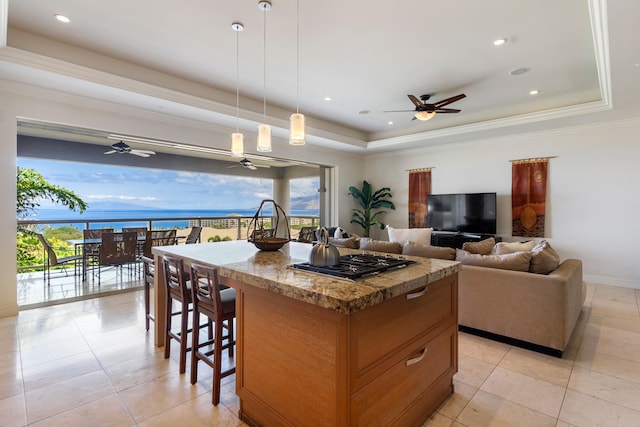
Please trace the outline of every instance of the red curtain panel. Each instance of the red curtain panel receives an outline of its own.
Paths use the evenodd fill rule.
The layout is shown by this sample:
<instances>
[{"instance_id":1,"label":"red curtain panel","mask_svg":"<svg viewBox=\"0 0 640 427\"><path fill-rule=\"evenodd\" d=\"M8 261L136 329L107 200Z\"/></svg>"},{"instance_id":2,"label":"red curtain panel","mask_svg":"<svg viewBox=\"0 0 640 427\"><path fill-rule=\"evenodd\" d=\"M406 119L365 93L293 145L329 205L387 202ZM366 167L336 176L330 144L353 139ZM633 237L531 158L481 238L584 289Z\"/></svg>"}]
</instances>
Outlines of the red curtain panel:
<instances>
[{"instance_id":1,"label":"red curtain panel","mask_svg":"<svg viewBox=\"0 0 640 427\"><path fill-rule=\"evenodd\" d=\"M546 188L548 159L532 159L528 160L514 161L512 165L512 235L527 237L544 237L545 231Z\"/></svg>"},{"instance_id":2,"label":"red curtain panel","mask_svg":"<svg viewBox=\"0 0 640 427\"><path fill-rule=\"evenodd\" d=\"M409 176L409 201L408 199L409 228L420 228L427 227L427 198L431 191L431 169L420 169L422 170L410 171Z\"/></svg>"}]
</instances>

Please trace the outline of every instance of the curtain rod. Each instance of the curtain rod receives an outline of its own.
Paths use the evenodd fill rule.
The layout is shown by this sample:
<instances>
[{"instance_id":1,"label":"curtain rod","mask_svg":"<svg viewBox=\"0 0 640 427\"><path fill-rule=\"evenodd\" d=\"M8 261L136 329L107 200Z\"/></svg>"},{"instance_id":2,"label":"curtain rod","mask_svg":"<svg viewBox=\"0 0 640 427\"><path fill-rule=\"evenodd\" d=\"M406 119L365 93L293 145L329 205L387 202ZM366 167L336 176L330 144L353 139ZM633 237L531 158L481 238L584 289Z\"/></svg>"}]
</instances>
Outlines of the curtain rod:
<instances>
[{"instance_id":1,"label":"curtain rod","mask_svg":"<svg viewBox=\"0 0 640 427\"><path fill-rule=\"evenodd\" d=\"M426 168L411 169L407 169L404 171L413 172L419 172L430 171L436 167L428 167Z\"/></svg>"},{"instance_id":2,"label":"curtain rod","mask_svg":"<svg viewBox=\"0 0 640 427\"><path fill-rule=\"evenodd\" d=\"M528 158L520 159L509 160L509 162L530 162L541 161L550 159L555 158L557 158L557 156L549 156L547 157Z\"/></svg>"}]
</instances>

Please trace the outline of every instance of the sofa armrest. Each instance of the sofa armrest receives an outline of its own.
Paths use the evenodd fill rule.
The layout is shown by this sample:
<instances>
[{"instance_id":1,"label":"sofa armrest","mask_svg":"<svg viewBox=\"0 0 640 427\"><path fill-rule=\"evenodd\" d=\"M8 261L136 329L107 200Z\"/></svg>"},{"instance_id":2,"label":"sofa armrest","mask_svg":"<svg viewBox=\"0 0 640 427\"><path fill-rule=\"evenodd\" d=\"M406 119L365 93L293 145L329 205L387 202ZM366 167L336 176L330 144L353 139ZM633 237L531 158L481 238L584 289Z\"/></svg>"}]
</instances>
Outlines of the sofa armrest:
<instances>
[{"instance_id":1,"label":"sofa armrest","mask_svg":"<svg viewBox=\"0 0 640 427\"><path fill-rule=\"evenodd\" d=\"M461 325L528 342L563 351L568 342L581 310L586 293L582 278L582 265L580 260L566 260L554 271L546 275L465 265L461 266L459 277L459 321Z\"/></svg>"}]
</instances>

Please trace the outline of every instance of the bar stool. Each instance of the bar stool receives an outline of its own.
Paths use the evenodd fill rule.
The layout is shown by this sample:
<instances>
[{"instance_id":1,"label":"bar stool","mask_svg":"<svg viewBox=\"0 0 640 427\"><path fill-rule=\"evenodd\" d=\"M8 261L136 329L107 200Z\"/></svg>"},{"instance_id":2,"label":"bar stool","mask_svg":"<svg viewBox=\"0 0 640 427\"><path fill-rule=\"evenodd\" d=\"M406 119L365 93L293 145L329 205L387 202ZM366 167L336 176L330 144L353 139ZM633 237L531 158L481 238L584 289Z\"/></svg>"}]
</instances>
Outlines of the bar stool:
<instances>
[{"instance_id":1,"label":"bar stool","mask_svg":"<svg viewBox=\"0 0 640 427\"><path fill-rule=\"evenodd\" d=\"M192 295L189 282L189 273L184 272L184 264L182 259L167 255L163 255L163 264L165 273L166 301L166 307L165 316L166 320L165 335L165 343L164 358L170 358L170 349L171 339L176 340L180 346L179 372L182 374L186 371L186 356L187 352L191 351L192 347L188 345L188 333L196 331L205 326L209 326L209 337L213 338L212 322L210 318L206 324L201 325L197 322L193 323L192 328L188 328L190 306L192 302ZM172 317L179 314L181 319L179 332L172 332ZM173 304L174 300L180 304L180 310L173 313Z\"/></svg>"},{"instance_id":2,"label":"bar stool","mask_svg":"<svg viewBox=\"0 0 640 427\"><path fill-rule=\"evenodd\" d=\"M155 267L153 259L143 255L139 258L142 260L144 268L144 291L145 313L145 322L146 330L148 331L150 327L150 320L155 321L154 317L150 312L150 289L154 284Z\"/></svg>"},{"instance_id":3,"label":"bar stool","mask_svg":"<svg viewBox=\"0 0 640 427\"><path fill-rule=\"evenodd\" d=\"M217 269L197 264L191 264L190 272L191 276L193 308L193 323L197 324L202 314L215 323L214 339L199 343L199 331L195 328L192 337L191 370L191 383L195 384L197 380L198 361L201 360L213 369L213 381L212 404L217 405L220 400L220 379L235 373L235 366L222 372L222 349L228 349L229 357L233 357L235 342L233 328L233 324L235 316L235 307L236 293L234 289L229 288L221 290L218 279ZM227 334L223 336L223 329L226 329ZM209 350L200 351L205 348Z\"/></svg>"}]
</instances>

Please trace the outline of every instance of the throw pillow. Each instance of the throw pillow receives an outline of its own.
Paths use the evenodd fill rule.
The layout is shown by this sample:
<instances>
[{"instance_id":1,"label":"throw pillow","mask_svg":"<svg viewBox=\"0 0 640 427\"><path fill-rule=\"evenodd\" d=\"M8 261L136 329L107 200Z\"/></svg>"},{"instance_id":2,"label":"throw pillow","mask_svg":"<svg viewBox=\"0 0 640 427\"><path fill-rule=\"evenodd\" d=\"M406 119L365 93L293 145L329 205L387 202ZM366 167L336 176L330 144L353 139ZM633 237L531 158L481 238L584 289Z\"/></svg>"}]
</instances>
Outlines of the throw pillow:
<instances>
[{"instance_id":1,"label":"throw pillow","mask_svg":"<svg viewBox=\"0 0 640 427\"><path fill-rule=\"evenodd\" d=\"M357 241L356 238L336 238L330 237L329 239L329 243L332 244L337 247L341 247L353 249L358 249L359 246Z\"/></svg>"},{"instance_id":2,"label":"throw pillow","mask_svg":"<svg viewBox=\"0 0 640 427\"><path fill-rule=\"evenodd\" d=\"M326 227L328 234L329 237L338 237L337 234L340 234L336 231L341 230L342 230L342 234L341 238L347 238L350 236L344 230L339 227ZM318 227L314 232L314 241L318 241L320 232L320 227Z\"/></svg>"},{"instance_id":3,"label":"throw pillow","mask_svg":"<svg viewBox=\"0 0 640 427\"><path fill-rule=\"evenodd\" d=\"M544 274L548 274L557 268L560 263L560 256L551 246L546 240L542 240L531 251L533 255L532 257L529 271L533 273Z\"/></svg>"},{"instance_id":4,"label":"throw pillow","mask_svg":"<svg viewBox=\"0 0 640 427\"><path fill-rule=\"evenodd\" d=\"M349 238L348 233L346 233L344 229L340 227L337 227L334 232L332 236L332 237L337 238Z\"/></svg>"},{"instance_id":5,"label":"throw pillow","mask_svg":"<svg viewBox=\"0 0 640 427\"><path fill-rule=\"evenodd\" d=\"M486 239L479 242L464 242L462 249L473 254L486 255L490 255L495 244L495 239L492 237Z\"/></svg>"},{"instance_id":6,"label":"throw pillow","mask_svg":"<svg viewBox=\"0 0 640 427\"><path fill-rule=\"evenodd\" d=\"M474 254L464 250L456 249L456 261L460 262L464 265L470 265L500 269L529 272L530 262L533 254L530 252L518 252L510 254L500 255L486 255Z\"/></svg>"},{"instance_id":7,"label":"throw pillow","mask_svg":"<svg viewBox=\"0 0 640 427\"><path fill-rule=\"evenodd\" d=\"M402 246L397 242L390 242L375 240L368 238L364 237L360 239L360 243L359 247L363 250L370 251L390 253L399 254L402 252Z\"/></svg>"},{"instance_id":8,"label":"throw pillow","mask_svg":"<svg viewBox=\"0 0 640 427\"><path fill-rule=\"evenodd\" d=\"M456 253L455 248L433 246L429 245L425 245L413 242L406 242L403 247L402 252L403 255L418 256L448 260L455 260Z\"/></svg>"},{"instance_id":9,"label":"throw pillow","mask_svg":"<svg viewBox=\"0 0 640 427\"><path fill-rule=\"evenodd\" d=\"M523 242L500 242L496 243L492 251L492 254L500 255L518 252L528 252L532 250L538 243L534 240Z\"/></svg>"},{"instance_id":10,"label":"throw pillow","mask_svg":"<svg viewBox=\"0 0 640 427\"><path fill-rule=\"evenodd\" d=\"M394 228L388 225L387 224L387 229L389 237L389 242L397 242L402 245L408 241L419 243L426 245L430 245L431 241L431 234L433 230L432 228L414 228L406 229Z\"/></svg>"}]
</instances>

